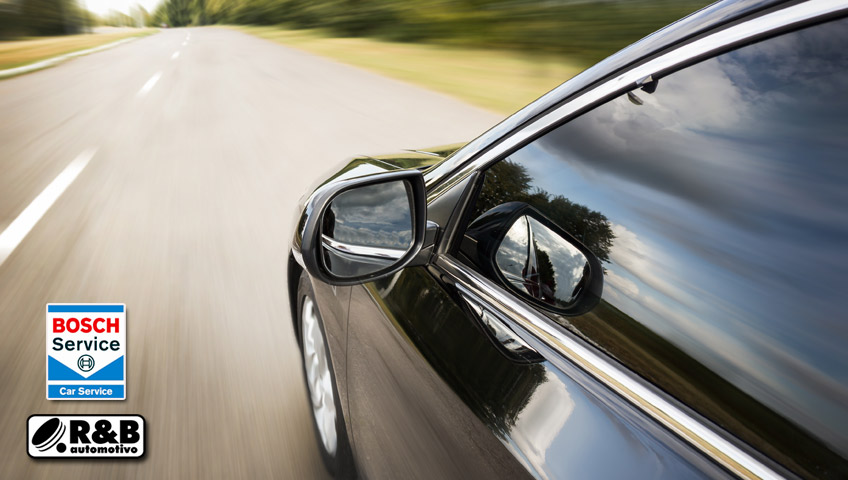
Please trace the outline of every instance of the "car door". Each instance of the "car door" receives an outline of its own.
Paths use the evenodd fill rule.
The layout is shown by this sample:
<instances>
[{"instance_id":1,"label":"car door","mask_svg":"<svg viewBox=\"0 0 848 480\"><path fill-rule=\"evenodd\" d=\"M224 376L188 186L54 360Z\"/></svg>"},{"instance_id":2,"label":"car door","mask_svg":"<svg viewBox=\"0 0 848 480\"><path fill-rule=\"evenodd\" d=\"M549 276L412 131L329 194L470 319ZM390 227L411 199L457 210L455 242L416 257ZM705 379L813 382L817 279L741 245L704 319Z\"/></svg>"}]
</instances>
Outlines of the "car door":
<instances>
[{"instance_id":1,"label":"car door","mask_svg":"<svg viewBox=\"0 0 848 480\"><path fill-rule=\"evenodd\" d=\"M635 423L622 412L622 401L581 383L590 379L571 368L562 369L544 360L538 351L522 352L524 356L510 356L486 322L501 321L484 311L454 285L441 281L442 272L421 267L402 270L388 279L352 289L350 311L348 360L348 380L354 449L364 478L513 478L594 477L603 478L644 477L688 478L701 476L700 469L718 474L716 468L689 452L669 434L645 422ZM524 343L516 334L508 340Z\"/></svg>"},{"instance_id":2,"label":"car door","mask_svg":"<svg viewBox=\"0 0 848 480\"><path fill-rule=\"evenodd\" d=\"M347 356L349 401L354 447L363 475L372 478L477 478L533 476L543 478L676 478L725 475L728 470L744 476L793 472L808 477L846 476L846 414L844 330L840 322L839 300L848 270L843 244L848 235L845 154L848 148L848 69L846 21L838 19L757 42L744 41L695 64L685 57L628 92L621 91L572 120L567 107L559 118L546 117L527 129L528 140L472 172L445 193L431 194L430 212L446 232L431 266L404 269L390 277L351 289ZM593 310L570 316L552 302L568 283L561 247L539 225L590 250L603 264L604 293ZM515 238L522 261L502 264L479 253L479 219L509 203L532 207L537 225ZM504 223L497 238L509 238L514 223Z\"/></svg>"}]
</instances>

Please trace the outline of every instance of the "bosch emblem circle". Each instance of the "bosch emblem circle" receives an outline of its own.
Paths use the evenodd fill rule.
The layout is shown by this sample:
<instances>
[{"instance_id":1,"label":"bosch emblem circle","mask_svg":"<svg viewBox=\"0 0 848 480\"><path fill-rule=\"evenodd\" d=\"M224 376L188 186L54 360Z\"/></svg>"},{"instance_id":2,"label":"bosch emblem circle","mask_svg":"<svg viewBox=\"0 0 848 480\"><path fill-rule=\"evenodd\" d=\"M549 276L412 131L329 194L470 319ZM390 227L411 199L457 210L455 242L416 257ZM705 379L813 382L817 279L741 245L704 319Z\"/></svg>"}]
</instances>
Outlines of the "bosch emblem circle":
<instances>
[{"instance_id":1,"label":"bosch emblem circle","mask_svg":"<svg viewBox=\"0 0 848 480\"><path fill-rule=\"evenodd\" d=\"M77 364L81 371L87 372L93 369L95 363L93 358L89 355L83 355L78 358Z\"/></svg>"}]
</instances>

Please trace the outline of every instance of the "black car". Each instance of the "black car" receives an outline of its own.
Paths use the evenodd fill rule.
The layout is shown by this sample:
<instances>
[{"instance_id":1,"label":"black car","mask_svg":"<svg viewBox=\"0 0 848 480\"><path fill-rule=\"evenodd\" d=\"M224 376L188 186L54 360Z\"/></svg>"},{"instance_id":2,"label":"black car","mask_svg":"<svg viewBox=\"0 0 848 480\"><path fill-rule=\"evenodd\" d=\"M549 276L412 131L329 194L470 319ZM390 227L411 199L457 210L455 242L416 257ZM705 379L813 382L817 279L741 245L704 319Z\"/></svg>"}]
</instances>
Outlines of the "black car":
<instances>
[{"instance_id":1,"label":"black car","mask_svg":"<svg viewBox=\"0 0 848 480\"><path fill-rule=\"evenodd\" d=\"M297 226L289 264L289 292L321 451L332 473L373 478L600 478L775 477L848 478L848 326L842 306L848 296L848 1L751 1L716 3L648 37L573 78L466 145L355 159L308 197Z\"/></svg>"}]
</instances>

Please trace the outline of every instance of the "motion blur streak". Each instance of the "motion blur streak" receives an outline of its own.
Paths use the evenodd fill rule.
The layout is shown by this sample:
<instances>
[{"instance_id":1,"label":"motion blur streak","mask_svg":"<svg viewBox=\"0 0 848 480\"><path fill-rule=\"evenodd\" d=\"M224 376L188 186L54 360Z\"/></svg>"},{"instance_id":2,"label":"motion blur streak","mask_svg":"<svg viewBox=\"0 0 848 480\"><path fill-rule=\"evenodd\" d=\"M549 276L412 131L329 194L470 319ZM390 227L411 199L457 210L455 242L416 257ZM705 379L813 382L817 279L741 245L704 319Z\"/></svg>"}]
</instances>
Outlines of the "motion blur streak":
<instances>
[{"instance_id":1,"label":"motion blur streak","mask_svg":"<svg viewBox=\"0 0 848 480\"><path fill-rule=\"evenodd\" d=\"M87 167L44 214L0 268L0 451L0 478L268 478L321 478L324 474L317 451L286 297L286 257L297 200L310 184L352 154L386 152L468 140L499 119L451 99L230 30L192 29L191 50L174 61L170 57L187 36L185 30L170 30L48 69L0 82L0 232L5 229L83 150L98 148ZM52 402L45 399L44 309L47 302L122 302L128 304L127 397L126 402ZM132 413L146 416L149 433L146 458L138 462L35 462L24 451L25 420L32 413ZM142 101L134 101L138 88L159 71L163 75Z\"/></svg>"}]
</instances>

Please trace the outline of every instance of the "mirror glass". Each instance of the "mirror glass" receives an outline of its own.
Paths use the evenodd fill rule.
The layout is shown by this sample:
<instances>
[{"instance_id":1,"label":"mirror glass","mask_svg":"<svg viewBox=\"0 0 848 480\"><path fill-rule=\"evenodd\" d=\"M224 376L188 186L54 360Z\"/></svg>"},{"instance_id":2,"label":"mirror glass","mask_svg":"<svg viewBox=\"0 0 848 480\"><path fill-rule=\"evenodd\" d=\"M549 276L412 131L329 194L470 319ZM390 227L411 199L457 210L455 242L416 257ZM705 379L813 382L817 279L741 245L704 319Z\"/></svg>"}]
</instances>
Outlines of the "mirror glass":
<instances>
[{"instance_id":1,"label":"mirror glass","mask_svg":"<svg viewBox=\"0 0 848 480\"><path fill-rule=\"evenodd\" d=\"M325 265L328 271L337 277L350 278L372 274L390 267L401 258L412 246L413 240L412 205L410 191L406 181L399 180L355 188L342 193L332 200L322 219L322 241Z\"/></svg>"},{"instance_id":2,"label":"mirror glass","mask_svg":"<svg viewBox=\"0 0 848 480\"><path fill-rule=\"evenodd\" d=\"M536 300L556 308L566 308L573 304L579 294L585 287L589 277L589 263L583 253L558 234L531 216L521 215L510 227L506 235L498 247L496 254L496 267L512 287Z\"/></svg>"}]
</instances>

